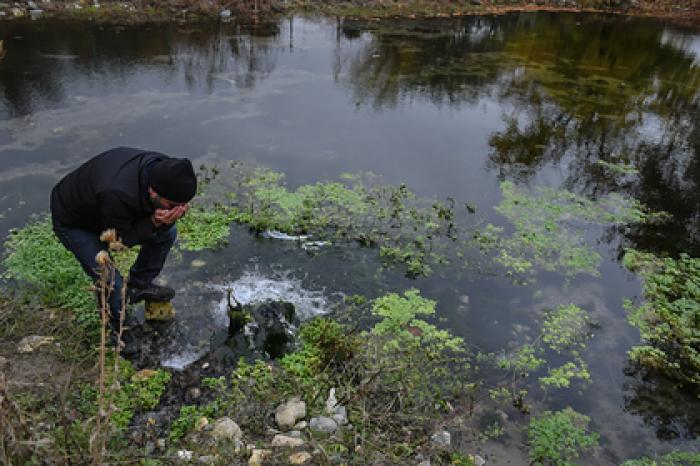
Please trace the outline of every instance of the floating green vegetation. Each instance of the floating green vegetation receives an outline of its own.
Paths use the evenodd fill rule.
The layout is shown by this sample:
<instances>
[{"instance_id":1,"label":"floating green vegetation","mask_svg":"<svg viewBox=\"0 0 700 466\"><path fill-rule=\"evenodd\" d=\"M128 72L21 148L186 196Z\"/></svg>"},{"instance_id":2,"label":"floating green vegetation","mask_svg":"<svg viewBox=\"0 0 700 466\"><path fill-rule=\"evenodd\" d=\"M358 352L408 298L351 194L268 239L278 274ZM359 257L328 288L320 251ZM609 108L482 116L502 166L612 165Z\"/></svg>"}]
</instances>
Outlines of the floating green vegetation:
<instances>
[{"instance_id":1,"label":"floating green vegetation","mask_svg":"<svg viewBox=\"0 0 700 466\"><path fill-rule=\"evenodd\" d=\"M647 457L625 461L621 466L691 466L700 464L700 453L695 452L677 451L673 451L657 458L651 458Z\"/></svg>"},{"instance_id":2,"label":"floating green vegetation","mask_svg":"<svg viewBox=\"0 0 700 466\"><path fill-rule=\"evenodd\" d=\"M60 242L53 231L51 221L47 214L33 218L25 227L11 232L5 243L5 251L3 259L3 265L5 269L5 278L21 281L29 285L31 290L43 304L73 310L80 324L88 328L98 328L99 314L96 310L95 298L89 291L91 282L75 258Z\"/></svg>"},{"instance_id":3,"label":"floating green vegetation","mask_svg":"<svg viewBox=\"0 0 700 466\"><path fill-rule=\"evenodd\" d=\"M221 379L208 382L215 399L204 405L183 407L178 419L171 427L170 439L188 442L188 448L196 446L195 426L201 416L213 417L235 413L236 421L244 431L264 436L267 428L267 414L292 396L300 396L306 401L308 417L324 414L326 398L331 388L335 388L335 396L346 409L349 421L355 426L353 431L340 431L331 437L315 438L324 451L333 452L343 459L361 463L386 462L392 464L401 459L414 458L417 450L424 449L436 417L446 413L450 402L472 392L474 385L469 383L469 364L467 352L462 340L424 320L434 315L436 302L421 297L415 289L401 295L389 294L369 302L357 301L355 310L374 322L369 331L361 332L331 320L319 318L304 323L300 329L301 349L274 362L257 361L253 363L240 362L226 383Z\"/></svg>"},{"instance_id":4,"label":"floating green vegetation","mask_svg":"<svg viewBox=\"0 0 700 466\"><path fill-rule=\"evenodd\" d=\"M188 212L184 217L177 222L179 247L183 250L193 251L197 251L205 249L213 249L217 247L225 245L230 233L230 226L235 218L234 214L229 210L220 206L209 209L195 205Z\"/></svg>"},{"instance_id":5,"label":"floating green vegetation","mask_svg":"<svg viewBox=\"0 0 700 466\"><path fill-rule=\"evenodd\" d=\"M206 167L202 169L213 178L219 175L227 189L223 190L212 182L205 192L209 203L230 206L230 210L222 210L237 222L248 225L256 232L270 230L292 235L306 235L315 239L336 242L356 242L365 246L379 246L381 257L390 263L403 264L409 277L429 275L434 264L447 262L447 253L454 248L457 237L454 200L449 199L445 202L419 198L403 184L395 186L380 183L379 178L371 174L357 175L343 174L338 181L328 181L305 185L293 190L286 186L283 174L268 169L235 163L225 174Z\"/></svg>"},{"instance_id":6,"label":"floating green vegetation","mask_svg":"<svg viewBox=\"0 0 700 466\"><path fill-rule=\"evenodd\" d=\"M553 350L559 353L565 350L575 348L583 348L585 345L585 341L590 335L590 329L592 325L592 321L587 312L576 305L571 304L559 306L556 310L546 310L542 328L542 341Z\"/></svg>"},{"instance_id":7,"label":"floating green vegetation","mask_svg":"<svg viewBox=\"0 0 700 466\"><path fill-rule=\"evenodd\" d=\"M544 319L539 333L532 343L525 344L508 353L496 355L480 355L481 361L494 361L499 368L509 373L508 382L490 389L490 394L493 399L510 400L514 407L528 413L529 407L525 400L529 391L530 375L547 366L547 352L551 351L568 356L570 360L557 367L548 367L546 375L538 378L539 386L545 393L549 389L569 388L574 378L586 382L591 380L587 364L578 352L585 347L586 340L591 337L591 328L594 324L585 311L577 306L570 304L560 306L556 309L544 311Z\"/></svg>"},{"instance_id":8,"label":"floating green vegetation","mask_svg":"<svg viewBox=\"0 0 700 466\"><path fill-rule=\"evenodd\" d=\"M528 441L530 448L530 458L534 465L550 465L563 466L574 465L573 461L586 451L595 449L599 443L599 435L589 430L590 418L569 408L553 412L547 411L538 417L531 419L528 429Z\"/></svg>"},{"instance_id":9,"label":"floating green vegetation","mask_svg":"<svg viewBox=\"0 0 700 466\"><path fill-rule=\"evenodd\" d=\"M633 348L629 353L630 357L644 366L659 370L676 380L691 387L700 393L700 259L683 254L678 259L657 257L652 254L632 250L628 250L624 258L624 265L632 271L638 272L644 280L644 303L635 306L629 299L625 302L629 322L639 330L644 344Z\"/></svg>"},{"instance_id":10,"label":"floating green vegetation","mask_svg":"<svg viewBox=\"0 0 700 466\"><path fill-rule=\"evenodd\" d=\"M503 199L496 209L513 223L515 230L511 236L504 235L502 229L490 225L488 237L498 254L496 260L512 273L520 274L531 271L536 266L548 271L560 270L569 276L581 273L598 274L597 268L602 258L585 240L586 227L590 224L622 224L647 221L650 216L639 202L613 193L594 201L564 190L558 190L538 186L532 194L506 180L501 184Z\"/></svg>"}]
</instances>

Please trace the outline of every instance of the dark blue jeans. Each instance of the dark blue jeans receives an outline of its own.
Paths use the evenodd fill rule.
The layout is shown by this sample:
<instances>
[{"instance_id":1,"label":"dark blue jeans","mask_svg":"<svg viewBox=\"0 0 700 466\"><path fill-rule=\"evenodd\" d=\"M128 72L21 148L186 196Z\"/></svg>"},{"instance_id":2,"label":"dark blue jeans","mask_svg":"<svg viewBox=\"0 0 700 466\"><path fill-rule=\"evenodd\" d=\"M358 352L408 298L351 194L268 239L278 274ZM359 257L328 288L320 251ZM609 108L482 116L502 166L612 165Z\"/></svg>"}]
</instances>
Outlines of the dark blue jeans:
<instances>
[{"instance_id":1,"label":"dark blue jeans","mask_svg":"<svg viewBox=\"0 0 700 466\"><path fill-rule=\"evenodd\" d=\"M141 249L136 260L129 273L129 285L140 288L149 286L162 269L168 254L177 236L177 231L174 225L169 228L157 231L153 238L141 245ZM53 228L55 233L63 245L72 252L81 265L86 274L95 282L99 280L98 268L95 258L99 251L108 249L108 245L100 241L98 233L77 228L67 227L54 222ZM115 277L111 277L114 281L114 289L109 296L110 320L118 322L121 306L121 292L123 285L122 276L117 272Z\"/></svg>"}]
</instances>

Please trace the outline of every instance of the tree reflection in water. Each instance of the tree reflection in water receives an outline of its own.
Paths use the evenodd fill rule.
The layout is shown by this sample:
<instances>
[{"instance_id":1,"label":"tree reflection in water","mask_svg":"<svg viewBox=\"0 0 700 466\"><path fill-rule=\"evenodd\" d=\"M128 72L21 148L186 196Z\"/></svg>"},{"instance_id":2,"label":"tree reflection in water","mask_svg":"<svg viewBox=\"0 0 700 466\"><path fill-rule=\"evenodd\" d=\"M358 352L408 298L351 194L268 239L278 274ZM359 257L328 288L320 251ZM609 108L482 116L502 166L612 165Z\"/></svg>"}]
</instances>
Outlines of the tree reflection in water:
<instances>
[{"instance_id":1,"label":"tree reflection in water","mask_svg":"<svg viewBox=\"0 0 700 466\"><path fill-rule=\"evenodd\" d=\"M499 178L529 185L540 172L555 166L564 173L561 187L594 199L612 191L627 193L654 210L671 213L673 220L660 224L631 225L606 232L605 241L618 246L618 256L626 246L672 256L684 251L694 256L700 255L700 58L682 47L688 31L674 30L656 21L630 20L588 15L511 15L495 18L467 18L453 22L400 22L385 26L369 23L345 22L342 32L350 40L367 35L368 43L355 55L342 58L348 65L342 83L349 88L356 105L387 109L420 99L442 106L475 106L483 99L495 99L503 109L503 129L490 134L488 168L497 171ZM694 438L700 431L697 402L692 396L682 397L668 381L650 374L636 374L627 387L626 408L656 428L659 438ZM610 170L611 164L621 164L630 170Z\"/></svg>"}]
</instances>

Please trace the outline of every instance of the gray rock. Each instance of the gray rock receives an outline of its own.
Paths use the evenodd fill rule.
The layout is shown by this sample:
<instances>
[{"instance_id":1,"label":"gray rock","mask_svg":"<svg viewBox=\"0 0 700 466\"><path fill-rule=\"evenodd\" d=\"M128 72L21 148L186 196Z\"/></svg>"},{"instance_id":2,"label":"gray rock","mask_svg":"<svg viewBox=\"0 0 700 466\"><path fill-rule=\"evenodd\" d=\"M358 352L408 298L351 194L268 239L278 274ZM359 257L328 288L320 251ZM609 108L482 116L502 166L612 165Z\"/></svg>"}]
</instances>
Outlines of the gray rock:
<instances>
[{"instance_id":1,"label":"gray rock","mask_svg":"<svg viewBox=\"0 0 700 466\"><path fill-rule=\"evenodd\" d=\"M4 367L8 362L8 359L4 357L0 356L0 369Z\"/></svg>"},{"instance_id":2,"label":"gray rock","mask_svg":"<svg viewBox=\"0 0 700 466\"><path fill-rule=\"evenodd\" d=\"M431 436L431 442L436 446L442 448L449 448L451 444L451 435L449 431L444 430L436 433Z\"/></svg>"},{"instance_id":3,"label":"gray rock","mask_svg":"<svg viewBox=\"0 0 700 466\"><path fill-rule=\"evenodd\" d=\"M231 10L227 9L223 10L219 13L219 14L221 18L230 18L232 13L231 14Z\"/></svg>"},{"instance_id":4,"label":"gray rock","mask_svg":"<svg viewBox=\"0 0 700 466\"><path fill-rule=\"evenodd\" d=\"M275 419L278 425L281 429L286 430L294 426L297 421L298 420L306 416L306 404L298 397L294 397L278 407L275 414Z\"/></svg>"},{"instance_id":5,"label":"gray rock","mask_svg":"<svg viewBox=\"0 0 700 466\"><path fill-rule=\"evenodd\" d=\"M475 466L482 466L486 464L486 460L484 458L479 455L475 455L470 455L471 458Z\"/></svg>"},{"instance_id":6,"label":"gray rock","mask_svg":"<svg viewBox=\"0 0 700 466\"><path fill-rule=\"evenodd\" d=\"M216 438L220 439L224 439L236 441L240 441L242 434L242 432L240 428L234 421L227 417L222 417L215 422L212 431L212 435Z\"/></svg>"},{"instance_id":7,"label":"gray rock","mask_svg":"<svg viewBox=\"0 0 700 466\"><path fill-rule=\"evenodd\" d=\"M289 431L287 435L291 437L297 438L301 438L301 432L298 430L291 430L293 431Z\"/></svg>"},{"instance_id":8,"label":"gray rock","mask_svg":"<svg viewBox=\"0 0 700 466\"><path fill-rule=\"evenodd\" d=\"M27 2L27 5L30 10L34 10L38 9L38 8L37 4L33 1L32 2L31 0Z\"/></svg>"},{"instance_id":9,"label":"gray rock","mask_svg":"<svg viewBox=\"0 0 700 466\"><path fill-rule=\"evenodd\" d=\"M337 429L337 424L335 420L331 418L323 416L319 416L311 419L309 424L311 429L315 431L327 433L334 433Z\"/></svg>"},{"instance_id":10,"label":"gray rock","mask_svg":"<svg viewBox=\"0 0 700 466\"><path fill-rule=\"evenodd\" d=\"M215 464L217 460L217 457L213 455L203 455L205 456L200 456L198 457L198 461L201 465L202 464L208 465Z\"/></svg>"},{"instance_id":11,"label":"gray rock","mask_svg":"<svg viewBox=\"0 0 700 466\"><path fill-rule=\"evenodd\" d=\"M302 446L305 443L303 439L282 434L277 434L273 439L271 445L273 447L294 448Z\"/></svg>"}]
</instances>

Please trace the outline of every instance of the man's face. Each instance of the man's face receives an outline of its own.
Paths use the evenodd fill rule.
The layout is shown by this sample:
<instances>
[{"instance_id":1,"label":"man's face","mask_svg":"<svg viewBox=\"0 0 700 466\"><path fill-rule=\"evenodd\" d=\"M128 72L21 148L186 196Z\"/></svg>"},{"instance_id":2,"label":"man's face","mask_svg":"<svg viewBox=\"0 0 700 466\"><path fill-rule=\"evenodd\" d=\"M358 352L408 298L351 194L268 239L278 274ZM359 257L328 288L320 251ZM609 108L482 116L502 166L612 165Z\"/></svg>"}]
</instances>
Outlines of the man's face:
<instances>
[{"instance_id":1,"label":"man's face","mask_svg":"<svg viewBox=\"0 0 700 466\"><path fill-rule=\"evenodd\" d=\"M149 187L149 193L152 205L156 209L162 209L169 210L177 206L184 205L187 203L177 202L171 201L158 195L153 189Z\"/></svg>"}]
</instances>

